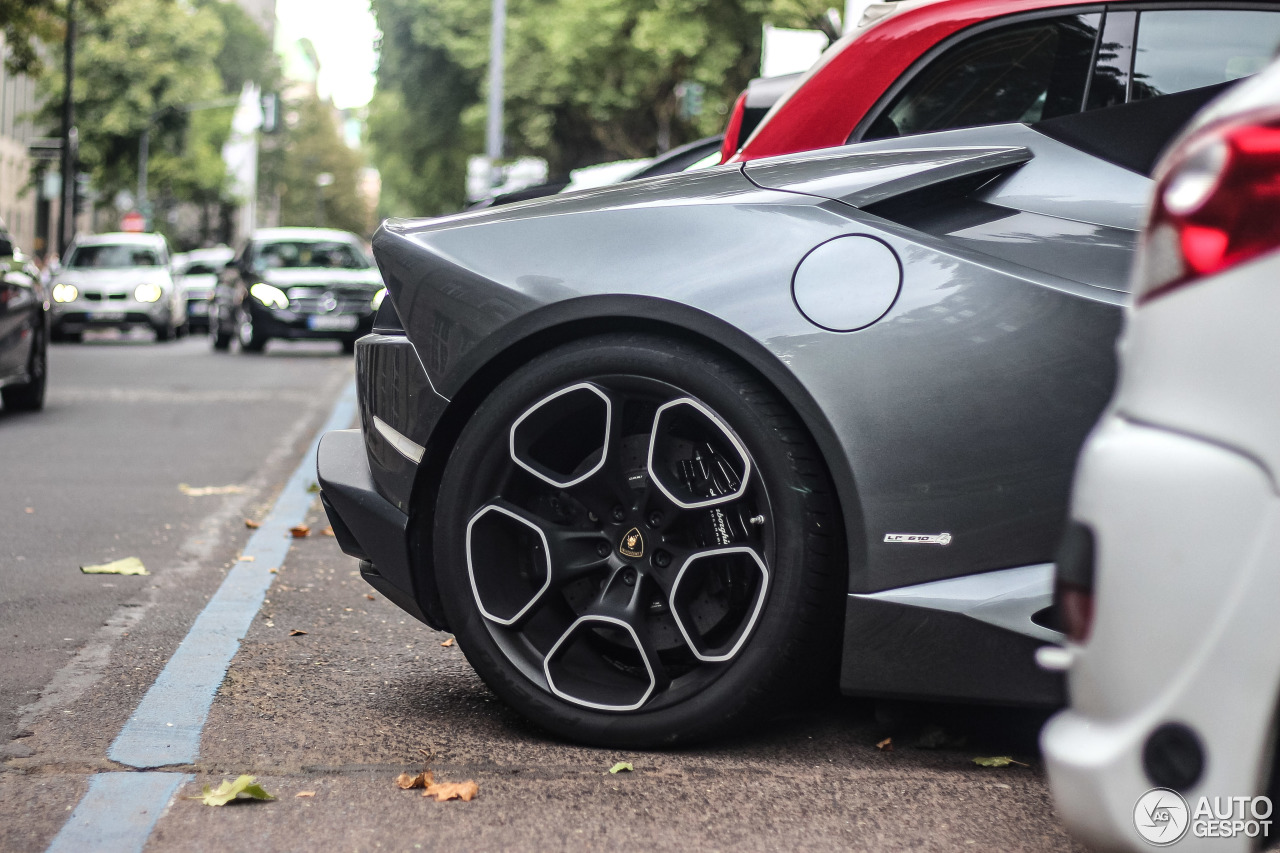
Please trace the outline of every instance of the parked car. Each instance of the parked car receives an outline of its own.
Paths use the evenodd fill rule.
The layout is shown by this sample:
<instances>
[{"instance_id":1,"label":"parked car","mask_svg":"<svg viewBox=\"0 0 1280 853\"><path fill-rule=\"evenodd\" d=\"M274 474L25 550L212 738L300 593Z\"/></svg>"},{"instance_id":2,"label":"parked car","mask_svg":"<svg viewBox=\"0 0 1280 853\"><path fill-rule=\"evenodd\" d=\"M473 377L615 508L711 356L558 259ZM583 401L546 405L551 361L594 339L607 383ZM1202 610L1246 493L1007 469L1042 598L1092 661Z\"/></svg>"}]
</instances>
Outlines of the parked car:
<instances>
[{"instance_id":1,"label":"parked car","mask_svg":"<svg viewBox=\"0 0 1280 853\"><path fill-rule=\"evenodd\" d=\"M374 314L384 294L383 282L358 237L348 232L321 228L271 228L257 230L222 273L210 310L210 330L214 349L225 350L237 338L242 352L261 353L270 339L328 339L341 341L344 351L352 352L357 338L371 331Z\"/></svg>"},{"instance_id":2,"label":"parked car","mask_svg":"<svg viewBox=\"0 0 1280 853\"><path fill-rule=\"evenodd\" d=\"M451 632L486 683L523 714L562 736L616 746L650 746L724 733L797 701L799 685L839 655L845 693L1040 704L1061 702L1061 679L1035 667L1034 648L1060 637L1050 623L1053 552L1061 534L1074 456L1109 396L1128 270L1157 151L1219 86L1041 122L951 131L643 181L439 220L385 222L373 243L390 294L356 356L363 430L327 434L317 460L323 499L342 549L364 560L363 577L412 615Z\"/></svg>"},{"instance_id":3,"label":"parked car","mask_svg":"<svg viewBox=\"0 0 1280 853\"><path fill-rule=\"evenodd\" d=\"M1273 605L1280 599L1280 509L1275 472L1280 471L1280 398L1271 377L1280 358L1274 319L1280 311L1280 195L1280 66L1275 66L1212 106L1160 167L1149 223L1139 249L1132 309L1121 344L1122 374L1114 399L1084 449L1075 481L1069 532L1058 566L1058 602L1069 642L1041 654L1048 665L1068 668L1071 706L1050 721L1041 736L1057 810L1074 834L1097 848L1140 850L1178 842L1178 850L1248 850L1277 831L1262 826L1276 801L1280 679L1280 624Z\"/></svg>"},{"instance_id":4,"label":"parked car","mask_svg":"<svg viewBox=\"0 0 1280 853\"><path fill-rule=\"evenodd\" d=\"M49 338L49 297L36 267L17 245L4 223L0 219L0 398L6 411L31 411L43 408L47 378L47 346Z\"/></svg>"},{"instance_id":5,"label":"parked car","mask_svg":"<svg viewBox=\"0 0 1280 853\"><path fill-rule=\"evenodd\" d=\"M188 321L192 331L208 332L209 327L209 303L217 283L218 277L235 255L235 251L226 246L217 246L175 255L172 262L174 279L180 289L187 308Z\"/></svg>"},{"instance_id":6,"label":"parked car","mask_svg":"<svg viewBox=\"0 0 1280 853\"><path fill-rule=\"evenodd\" d=\"M1217 2L1190 0L1089 2L1085 0L903 0L870 5L858 26L836 43L776 103L734 155L727 142L723 159L737 162L863 141L1003 122L1031 122L1224 82L1256 72L1266 65L1280 40L1280 4L1272 2ZM735 138L735 124L746 122L747 97L732 112L725 137Z\"/></svg>"},{"instance_id":7,"label":"parked car","mask_svg":"<svg viewBox=\"0 0 1280 853\"><path fill-rule=\"evenodd\" d=\"M588 180L593 167L577 170L567 177L482 199L468 208L474 210L545 197L554 194L629 180L636 180L703 168L717 163L722 137L714 136L694 141L673 149L655 158L645 161L632 161L630 166L624 166L621 171L610 176L605 180Z\"/></svg>"},{"instance_id":8,"label":"parked car","mask_svg":"<svg viewBox=\"0 0 1280 853\"><path fill-rule=\"evenodd\" d=\"M151 328L158 341L168 341L187 332L186 304L171 275L168 243L162 235L151 233L106 233L93 235L78 235L69 246L52 288L52 336L54 340L79 342L86 330L96 328L118 328L124 330L139 326Z\"/></svg>"}]
</instances>

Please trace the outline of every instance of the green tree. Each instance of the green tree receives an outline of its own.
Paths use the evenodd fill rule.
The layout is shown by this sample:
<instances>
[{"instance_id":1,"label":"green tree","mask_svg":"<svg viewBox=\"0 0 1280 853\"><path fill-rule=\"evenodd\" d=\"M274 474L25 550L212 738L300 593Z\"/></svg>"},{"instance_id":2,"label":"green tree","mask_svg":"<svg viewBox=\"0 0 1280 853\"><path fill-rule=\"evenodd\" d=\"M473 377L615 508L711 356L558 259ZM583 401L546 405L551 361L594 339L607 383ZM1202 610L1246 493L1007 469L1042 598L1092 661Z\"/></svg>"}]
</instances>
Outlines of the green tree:
<instances>
[{"instance_id":1,"label":"green tree","mask_svg":"<svg viewBox=\"0 0 1280 853\"><path fill-rule=\"evenodd\" d=\"M286 226L319 226L339 228L367 236L371 231L371 212L357 189L363 163L361 155L344 142L331 104L312 94L298 102L289 104L287 111L292 124L278 146L262 154L262 180L271 183L280 194L280 223ZM326 185L316 179L329 175L332 181Z\"/></svg>"},{"instance_id":2,"label":"green tree","mask_svg":"<svg viewBox=\"0 0 1280 853\"><path fill-rule=\"evenodd\" d=\"M3 58L6 69L13 73L40 74L43 70L38 44L60 41L65 35L66 0L0 0L0 30L4 35L6 52ZM112 0L80 0L78 7L81 20L101 14Z\"/></svg>"},{"instance_id":3,"label":"green tree","mask_svg":"<svg viewBox=\"0 0 1280 853\"><path fill-rule=\"evenodd\" d=\"M614 159L652 156L660 151L720 131L737 93L758 73L762 24L833 29L826 15L830 0L510 0L507 37L505 118L508 156L545 156L553 173ZM466 158L482 151L485 77L488 63L489 4L465 0L371 0L383 37L377 91L370 110L370 133L375 161L383 173L384 210L390 213L435 214L458 208L463 199ZM682 118L677 87L686 82L704 86L702 114Z\"/></svg>"},{"instance_id":4,"label":"green tree","mask_svg":"<svg viewBox=\"0 0 1280 853\"><path fill-rule=\"evenodd\" d=\"M108 198L121 190L132 190L137 182L138 153L144 129L150 129L149 180L157 192L181 201L192 200L192 187L203 193L217 193L225 180L220 157L221 141L226 138L225 119L220 123L204 117L194 121L188 107L220 97L223 90L213 62L224 34L218 18L207 10L197 10L174 0L116 0L103 16L82 26L76 53L75 109L80 138L80 162L101 194ZM44 108L51 121L59 108L55 94L62 92L62 74L50 73L43 82L48 99Z\"/></svg>"}]
</instances>

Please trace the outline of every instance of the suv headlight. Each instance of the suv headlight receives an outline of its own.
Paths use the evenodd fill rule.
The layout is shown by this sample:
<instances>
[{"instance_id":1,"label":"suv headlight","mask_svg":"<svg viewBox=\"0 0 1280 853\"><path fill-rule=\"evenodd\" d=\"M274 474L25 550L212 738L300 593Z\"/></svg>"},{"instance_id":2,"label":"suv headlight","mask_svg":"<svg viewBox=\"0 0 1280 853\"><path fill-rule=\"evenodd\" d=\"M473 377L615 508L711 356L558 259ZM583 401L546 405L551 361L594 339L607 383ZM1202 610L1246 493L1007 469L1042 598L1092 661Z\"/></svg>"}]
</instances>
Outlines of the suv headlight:
<instances>
[{"instance_id":1,"label":"suv headlight","mask_svg":"<svg viewBox=\"0 0 1280 853\"><path fill-rule=\"evenodd\" d=\"M52 289L51 294L54 301L60 303L69 303L74 301L79 297L78 289L73 285L62 283L56 283Z\"/></svg>"},{"instance_id":2,"label":"suv headlight","mask_svg":"<svg viewBox=\"0 0 1280 853\"><path fill-rule=\"evenodd\" d=\"M134 294L136 301L144 303L154 303L160 300L163 295L163 290L159 285L152 283L145 283L140 285L135 289Z\"/></svg>"},{"instance_id":3,"label":"suv headlight","mask_svg":"<svg viewBox=\"0 0 1280 853\"><path fill-rule=\"evenodd\" d=\"M289 307L289 298L281 289L263 282L253 284L248 292L264 306L285 309Z\"/></svg>"}]
</instances>

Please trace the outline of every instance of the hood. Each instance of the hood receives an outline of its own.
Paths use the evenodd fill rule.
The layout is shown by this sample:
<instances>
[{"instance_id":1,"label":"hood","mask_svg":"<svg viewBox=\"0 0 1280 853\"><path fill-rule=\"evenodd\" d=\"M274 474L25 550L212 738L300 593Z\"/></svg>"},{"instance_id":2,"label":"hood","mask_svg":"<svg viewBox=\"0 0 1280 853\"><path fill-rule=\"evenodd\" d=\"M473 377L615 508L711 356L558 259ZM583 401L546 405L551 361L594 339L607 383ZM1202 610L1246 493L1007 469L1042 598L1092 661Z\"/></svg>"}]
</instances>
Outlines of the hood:
<instances>
[{"instance_id":1,"label":"hood","mask_svg":"<svg viewBox=\"0 0 1280 853\"><path fill-rule=\"evenodd\" d=\"M259 273L262 280L282 289L295 286L361 286L375 289L382 287L382 278L376 269L353 270L349 269L319 268L303 268L301 269L269 269Z\"/></svg>"},{"instance_id":2,"label":"hood","mask_svg":"<svg viewBox=\"0 0 1280 853\"><path fill-rule=\"evenodd\" d=\"M155 283L167 288L172 282L168 269L164 267L137 267L118 269L89 269L69 268L61 270L56 277L56 281L74 285L82 291L94 291L118 288L132 288L144 283Z\"/></svg>"}]
</instances>

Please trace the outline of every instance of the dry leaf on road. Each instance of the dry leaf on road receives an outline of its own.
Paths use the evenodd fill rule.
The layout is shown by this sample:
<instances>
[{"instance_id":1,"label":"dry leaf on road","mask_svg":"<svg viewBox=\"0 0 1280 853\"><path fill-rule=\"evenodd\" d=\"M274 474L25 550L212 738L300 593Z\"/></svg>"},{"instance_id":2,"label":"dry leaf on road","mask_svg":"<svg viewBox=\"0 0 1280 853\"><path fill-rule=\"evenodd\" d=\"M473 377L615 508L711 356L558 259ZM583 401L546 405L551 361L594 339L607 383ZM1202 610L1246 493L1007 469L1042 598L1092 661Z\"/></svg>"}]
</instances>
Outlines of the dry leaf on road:
<instances>
[{"instance_id":1,"label":"dry leaf on road","mask_svg":"<svg viewBox=\"0 0 1280 853\"><path fill-rule=\"evenodd\" d=\"M308 632L302 630L296 629L292 629L289 634L289 636L298 636L307 635Z\"/></svg>"},{"instance_id":2,"label":"dry leaf on road","mask_svg":"<svg viewBox=\"0 0 1280 853\"><path fill-rule=\"evenodd\" d=\"M426 788L434 783L434 780L432 771L425 771L414 776L408 773L402 773L397 777L396 782L399 788L406 790L417 788Z\"/></svg>"},{"instance_id":3,"label":"dry leaf on road","mask_svg":"<svg viewBox=\"0 0 1280 853\"><path fill-rule=\"evenodd\" d=\"M447 648L455 646L455 639L452 637L441 643L441 646Z\"/></svg>"},{"instance_id":4,"label":"dry leaf on road","mask_svg":"<svg viewBox=\"0 0 1280 853\"><path fill-rule=\"evenodd\" d=\"M298 525L290 528L290 533L293 538L304 538L308 536L310 532L309 526L305 525Z\"/></svg>"},{"instance_id":5,"label":"dry leaf on road","mask_svg":"<svg viewBox=\"0 0 1280 853\"><path fill-rule=\"evenodd\" d=\"M190 797L186 799L201 800L205 805L214 806L221 806L236 800L274 800L275 797L266 792L262 787L254 782L255 777L250 775L241 775L233 782L224 780L217 789L211 789L208 785L204 786L203 792L200 796Z\"/></svg>"},{"instance_id":6,"label":"dry leaf on road","mask_svg":"<svg viewBox=\"0 0 1280 853\"><path fill-rule=\"evenodd\" d=\"M331 537L335 537L336 535L332 527L328 526L322 531L322 535Z\"/></svg>"},{"instance_id":7,"label":"dry leaf on road","mask_svg":"<svg viewBox=\"0 0 1280 853\"><path fill-rule=\"evenodd\" d=\"M894 751L894 748L892 738L886 738L876 744L877 749L888 752Z\"/></svg>"},{"instance_id":8,"label":"dry leaf on road","mask_svg":"<svg viewBox=\"0 0 1280 853\"><path fill-rule=\"evenodd\" d=\"M1007 756L998 756L996 757L977 757L973 759L973 763L985 767L1005 767L1011 764L1016 764L1020 766L1031 766L1025 763L1016 761Z\"/></svg>"},{"instance_id":9,"label":"dry leaf on road","mask_svg":"<svg viewBox=\"0 0 1280 853\"><path fill-rule=\"evenodd\" d=\"M92 574L139 575L137 576L149 575L142 562L137 557L129 557L103 564L79 566L82 573Z\"/></svg>"},{"instance_id":10,"label":"dry leaf on road","mask_svg":"<svg viewBox=\"0 0 1280 853\"><path fill-rule=\"evenodd\" d=\"M434 797L437 802L443 802L454 799L459 799L469 802L478 794L478 785L473 781L469 780L461 783L445 783L429 785L423 793L423 797Z\"/></svg>"},{"instance_id":11,"label":"dry leaf on road","mask_svg":"<svg viewBox=\"0 0 1280 853\"><path fill-rule=\"evenodd\" d=\"M295 798L308 798L317 796L315 791L300 791L295 794Z\"/></svg>"},{"instance_id":12,"label":"dry leaf on road","mask_svg":"<svg viewBox=\"0 0 1280 853\"><path fill-rule=\"evenodd\" d=\"M260 523L254 520L246 518L244 522L245 527L249 529L256 529L260 528Z\"/></svg>"}]
</instances>

